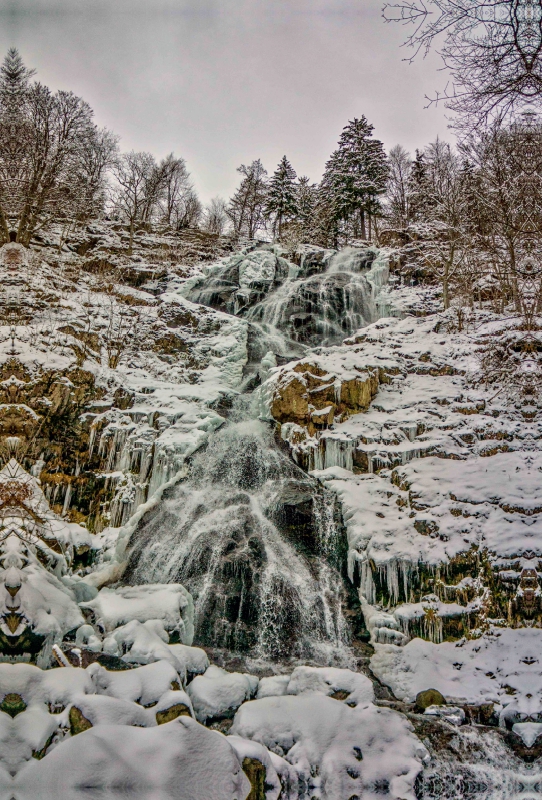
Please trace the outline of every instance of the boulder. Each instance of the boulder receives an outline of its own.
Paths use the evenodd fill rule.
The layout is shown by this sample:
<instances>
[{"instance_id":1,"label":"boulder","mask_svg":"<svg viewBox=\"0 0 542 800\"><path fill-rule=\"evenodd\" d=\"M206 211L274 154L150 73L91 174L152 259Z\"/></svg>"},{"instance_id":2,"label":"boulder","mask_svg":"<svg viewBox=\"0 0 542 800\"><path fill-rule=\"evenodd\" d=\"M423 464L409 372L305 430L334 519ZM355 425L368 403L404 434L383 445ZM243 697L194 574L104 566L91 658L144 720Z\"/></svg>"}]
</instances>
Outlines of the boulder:
<instances>
[{"instance_id":1,"label":"boulder","mask_svg":"<svg viewBox=\"0 0 542 800\"><path fill-rule=\"evenodd\" d=\"M419 692L416 697L416 706L420 709L424 711L431 706L438 706L445 705L446 701L443 695L437 690L432 688Z\"/></svg>"}]
</instances>

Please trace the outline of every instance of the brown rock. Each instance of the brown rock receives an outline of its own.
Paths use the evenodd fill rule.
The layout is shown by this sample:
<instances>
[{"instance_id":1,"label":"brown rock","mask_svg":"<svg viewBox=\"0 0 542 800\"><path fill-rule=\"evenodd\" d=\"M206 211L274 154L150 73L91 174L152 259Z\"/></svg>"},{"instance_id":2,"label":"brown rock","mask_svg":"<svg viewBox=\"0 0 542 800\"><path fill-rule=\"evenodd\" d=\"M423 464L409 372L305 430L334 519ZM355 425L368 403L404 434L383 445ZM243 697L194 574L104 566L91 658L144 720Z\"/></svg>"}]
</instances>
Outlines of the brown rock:
<instances>
[{"instance_id":1,"label":"brown rock","mask_svg":"<svg viewBox=\"0 0 542 800\"><path fill-rule=\"evenodd\" d=\"M177 703L169 708L156 712L156 720L158 725L165 724L181 716L191 716L189 708L185 704Z\"/></svg>"},{"instance_id":2,"label":"brown rock","mask_svg":"<svg viewBox=\"0 0 542 800\"><path fill-rule=\"evenodd\" d=\"M244 757L242 767L251 784L251 791L245 800L265 800L266 793L265 788L265 779L266 771L264 765L256 759Z\"/></svg>"},{"instance_id":3,"label":"brown rock","mask_svg":"<svg viewBox=\"0 0 542 800\"><path fill-rule=\"evenodd\" d=\"M72 706L69 712L70 732L72 736L76 735L93 727L91 722L86 718L81 710L77 706Z\"/></svg>"},{"instance_id":4,"label":"brown rock","mask_svg":"<svg viewBox=\"0 0 542 800\"><path fill-rule=\"evenodd\" d=\"M443 695L437 689L429 689L418 693L416 697L416 705L418 709L425 711L425 709L433 705L445 705L446 701Z\"/></svg>"}]
</instances>

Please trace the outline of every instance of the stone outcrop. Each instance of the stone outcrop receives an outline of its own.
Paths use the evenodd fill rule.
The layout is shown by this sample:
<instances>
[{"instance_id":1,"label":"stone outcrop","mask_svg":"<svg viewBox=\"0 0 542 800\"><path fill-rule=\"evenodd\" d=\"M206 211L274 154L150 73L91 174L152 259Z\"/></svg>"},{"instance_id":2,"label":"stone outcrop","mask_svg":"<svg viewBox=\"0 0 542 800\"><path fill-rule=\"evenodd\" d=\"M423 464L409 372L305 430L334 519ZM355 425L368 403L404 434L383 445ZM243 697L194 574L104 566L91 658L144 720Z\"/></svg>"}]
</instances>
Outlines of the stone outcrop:
<instances>
[{"instance_id":1,"label":"stone outcrop","mask_svg":"<svg viewBox=\"0 0 542 800\"><path fill-rule=\"evenodd\" d=\"M323 369L317 364L309 362L298 362L289 370L285 370L273 387L270 405L271 416L280 424L293 423L306 429L307 433L312 436L319 430L328 427L335 422L340 422L355 414L366 411L375 396L382 378L377 368L361 369L357 375L343 379Z\"/></svg>"}]
</instances>

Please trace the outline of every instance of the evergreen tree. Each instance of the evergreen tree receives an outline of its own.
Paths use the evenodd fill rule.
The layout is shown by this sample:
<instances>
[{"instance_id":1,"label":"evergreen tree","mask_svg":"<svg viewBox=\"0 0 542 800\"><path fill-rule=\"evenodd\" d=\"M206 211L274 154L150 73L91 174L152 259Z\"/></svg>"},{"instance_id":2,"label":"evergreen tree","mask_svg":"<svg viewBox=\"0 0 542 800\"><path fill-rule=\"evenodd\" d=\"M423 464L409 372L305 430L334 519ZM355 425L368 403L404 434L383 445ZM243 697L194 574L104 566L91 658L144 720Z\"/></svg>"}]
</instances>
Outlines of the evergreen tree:
<instances>
[{"instance_id":1,"label":"evergreen tree","mask_svg":"<svg viewBox=\"0 0 542 800\"><path fill-rule=\"evenodd\" d=\"M273 217L273 238L281 239L283 223L295 217L298 211L297 196L295 181L297 176L295 171L285 155L283 157L269 182L267 190L267 199L265 209L265 217Z\"/></svg>"},{"instance_id":2,"label":"evergreen tree","mask_svg":"<svg viewBox=\"0 0 542 800\"><path fill-rule=\"evenodd\" d=\"M299 227L301 240L308 242L313 241L316 237L316 223L318 196L318 188L316 184L311 184L310 180L307 176L303 176L298 179L296 190L297 220Z\"/></svg>"},{"instance_id":3,"label":"evergreen tree","mask_svg":"<svg viewBox=\"0 0 542 800\"><path fill-rule=\"evenodd\" d=\"M409 177L407 189L410 200L410 210L409 221L420 221L424 219L428 210L429 198L427 171L427 166L424 152L417 149L415 155Z\"/></svg>"},{"instance_id":4,"label":"evergreen tree","mask_svg":"<svg viewBox=\"0 0 542 800\"><path fill-rule=\"evenodd\" d=\"M369 237L371 233L371 218L377 215L380 211L379 195L385 191L388 172L388 164L382 142L372 137L374 127L363 117L349 121L342 132L337 148L327 163L322 183L322 192L336 219L348 223L352 220L354 236L359 235L363 238L367 238L366 219L369 221Z\"/></svg>"}]
</instances>

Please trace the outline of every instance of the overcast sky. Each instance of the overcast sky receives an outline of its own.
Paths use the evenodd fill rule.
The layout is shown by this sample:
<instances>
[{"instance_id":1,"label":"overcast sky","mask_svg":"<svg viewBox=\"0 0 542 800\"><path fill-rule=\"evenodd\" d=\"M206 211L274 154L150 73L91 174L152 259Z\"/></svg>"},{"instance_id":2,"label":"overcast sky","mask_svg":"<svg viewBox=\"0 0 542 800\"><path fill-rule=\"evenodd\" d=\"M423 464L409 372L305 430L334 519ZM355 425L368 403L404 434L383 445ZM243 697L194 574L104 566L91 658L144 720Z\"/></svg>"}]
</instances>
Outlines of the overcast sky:
<instances>
[{"instance_id":1,"label":"overcast sky","mask_svg":"<svg viewBox=\"0 0 542 800\"><path fill-rule=\"evenodd\" d=\"M185 157L202 200L218 195L229 196L237 183L236 167L259 157L270 172L285 153L299 175L306 174L316 181L321 177L323 167L348 119L365 114L388 148L399 142L412 151L438 136L449 136L443 109L425 108L425 97L445 82L435 55L411 65L402 60L409 53L399 46L406 32L398 25L384 24L381 15L382 0L0 0L0 43L4 51L15 44L27 65L36 68L40 79L53 88L69 89L84 97L94 109L96 121L120 134L122 149L150 150L159 158L172 151Z\"/></svg>"}]
</instances>

